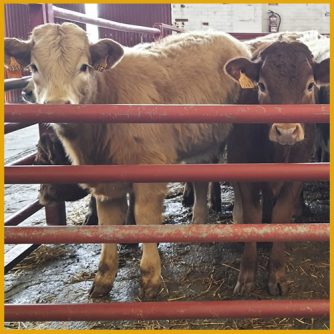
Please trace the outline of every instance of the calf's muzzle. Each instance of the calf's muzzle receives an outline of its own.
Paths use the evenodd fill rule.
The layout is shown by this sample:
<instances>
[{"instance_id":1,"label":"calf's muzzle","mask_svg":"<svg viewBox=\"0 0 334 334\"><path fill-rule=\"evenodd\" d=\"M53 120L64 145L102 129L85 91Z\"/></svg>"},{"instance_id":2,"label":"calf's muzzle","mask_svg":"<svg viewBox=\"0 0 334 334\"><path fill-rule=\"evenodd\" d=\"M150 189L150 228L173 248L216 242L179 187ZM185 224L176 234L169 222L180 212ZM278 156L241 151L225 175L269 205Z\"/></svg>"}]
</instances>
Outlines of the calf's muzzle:
<instances>
[{"instance_id":1,"label":"calf's muzzle","mask_svg":"<svg viewBox=\"0 0 334 334\"><path fill-rule=\"evenodd\" d=\"M304 131L303 126L299 123L274 123L271 127L269 133L269 139L274 142L276 142L282 145L293 145L298 142L304 140Z\"/></svg>"}]
</instances>

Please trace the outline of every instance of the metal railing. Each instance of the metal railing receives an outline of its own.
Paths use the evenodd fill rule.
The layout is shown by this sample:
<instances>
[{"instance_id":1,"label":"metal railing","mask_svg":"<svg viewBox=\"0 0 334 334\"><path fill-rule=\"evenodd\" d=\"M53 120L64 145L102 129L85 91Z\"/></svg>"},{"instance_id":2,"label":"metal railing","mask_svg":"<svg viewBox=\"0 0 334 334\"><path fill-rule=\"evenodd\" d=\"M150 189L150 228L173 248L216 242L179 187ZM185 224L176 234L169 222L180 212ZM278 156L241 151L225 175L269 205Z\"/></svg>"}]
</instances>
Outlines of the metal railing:
<instances>
[{"instance_id":1,"label":"metal railing","mask_svg":"<svg viewBox=\"0 0 334 334\"><path fill-rule=\"evenodd\" d=\"M134 242L143 241L150 242L167 241L174 242L249 241L306 240L324 241L329 239L329 224L260 225L200 226L145 226L51 227L12 227L40 207L35 201L32 207L26 207L6 221L5 234L5 241L9 243L110 242ZM231 318L258 317L289 317L296 316L321 317L329 315L329 300L298 300L256 301L245 301L121 303L97 304L25 305L5 305L5 321L26 321L128 320L204 318L227 317ZM329 105L323 105L287 106L114 106L93 105L75 106L5 105L5 121L10 122L57 122L61 121L76 122L198 122L266 122L273 119L282 121L329 122ZM121 166L123 175L119 173L118 166L65 166L33 167L21 166L22 159L11 166L6 166L5 173L6 182L13 183L24 182L51 182L101 180L112 177L116 180L129 180L143 182L167 180L213 180L240 179L240 168L246 180L254 176L251 165L235 166L221 165L183 166L178 165L156 166L135 166ZM92 24L122 31L159 34L159 29L126 25L101 19L93 19L83 14L72 12L49 5L31 5L33 25L54 21L54 17ZM273 165L261 170L261 179L318 179L327 180L329 176L329 164L291 164L287 166ZM256 37L263 34L233 34L238 38L243 39ZM61 177L54 177L56 169L63 172Z\"/></svg>"}]
</instances>

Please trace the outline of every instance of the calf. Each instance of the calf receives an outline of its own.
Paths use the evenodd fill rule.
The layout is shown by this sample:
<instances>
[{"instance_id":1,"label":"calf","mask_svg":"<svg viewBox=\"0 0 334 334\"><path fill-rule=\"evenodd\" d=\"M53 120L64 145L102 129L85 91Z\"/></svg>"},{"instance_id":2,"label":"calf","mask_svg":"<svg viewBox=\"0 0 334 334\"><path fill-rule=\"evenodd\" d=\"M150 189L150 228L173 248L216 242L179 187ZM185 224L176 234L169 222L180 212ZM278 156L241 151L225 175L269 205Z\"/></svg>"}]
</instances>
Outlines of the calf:
<instances>
[{"instance_id":1,"label":"calf","mask_svg":"<svg viewBox=\"0 0 334 334\"><path fill-rule=\"evenodd\" d=\"M33 164L38 165L70 165L70 162L66 155L62 144L51 128L47 132L42 134L37 145L37 153ZM41 184L39 191L39 202L44 205L52 205L59 202L66 201L75 201L83 198L90 193L76 184ZM97 215L95 198L92 196L89 203L89 208L85 220L85 224L90 225L96 225L98 221Z\"/></svg>"},{"instance_id":2,"label":"calf","mask_svg":"<svg viewBox=\"0 0 334 334\"><path fill-rule=\"evenodd\" d=\"M243 104L311 104L316 102L316 85L328 83L329 79L329 58L319 63L315 62L310 51L304 44L296 42L275 42L260 51L251 61L244 58L236 58L227 63L225 68L227 73L237 81L244 75L257 87L242 92L238 103ZM298 123L275 123L271 124L241 124L234 127L228 143L228 163L267 163L290 162L306 162L310 160L312 153L315 134L315 125ZM263 221L274 223L287 223L291 220L302 186L302 182L280 182L234 182L235 202L233 214L234 222L256 224ZM272 248L269 266L269 292L274 295L285 294L288 288L285 273L284 243L274 242ZM256 242L248 242L245 246L241 262L239 276L234 291L241 294L248 293L254 287L256 267Z\"/></svg>"},{"instance_id":3,"label":"calf","mask_svg":"<svg viewBox=\"0 0 334 334\"><path fill-rule=\"evenodd\" d=\"M94 44L89 44L86 32L74 24L66 23L61 25L47 24L35 28L28 42L10 38L5 40L5 58L7 63L11 56L16 58L23 66L30 65L35 86L37 102L52 104L90 103L111 104L177 104L196 103L211 104L234 103L238 97L239 86L224 73L224 65L231 58L249 56L249 51L242 43L224 33L203 32L174 35L160 41L147 49L125 49L113 40L104 39ZM221 144L226 140L231 128L231 124L53 124L53 126L73 164L157 164L210 161L213 156L217 156ZM126 208L126 194L132 192L135 196L135 220L138 225L161 224L162 203L166 189L166 183L115 183L91 183L81 185L96 196L99 224L122 224L125 218ZM142 274L142 294L149 298L154 296L159 292L161 281L161 265L156 243L143 244L143 253L140 266ZM100 263L91 292L94 297L105 295L110 291L118 268L117 248L115 244L103 244ZM194 214L200 221L205 219L207 189L199 181L195 186L195 203ZM98 72L93 69L106 69L102 72ZM202 200L197 202L197 194Z\"/></svg>"}]
</instances>

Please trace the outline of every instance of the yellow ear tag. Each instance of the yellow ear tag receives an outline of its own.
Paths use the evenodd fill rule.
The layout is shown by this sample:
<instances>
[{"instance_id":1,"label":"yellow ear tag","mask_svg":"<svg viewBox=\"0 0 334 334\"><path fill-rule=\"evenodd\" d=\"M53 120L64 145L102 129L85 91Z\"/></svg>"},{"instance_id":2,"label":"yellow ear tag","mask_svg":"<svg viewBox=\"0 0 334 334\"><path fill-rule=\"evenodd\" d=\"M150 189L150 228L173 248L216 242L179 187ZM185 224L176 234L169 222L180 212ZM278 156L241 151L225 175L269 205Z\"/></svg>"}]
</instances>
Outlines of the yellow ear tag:
<instances>
[{"instance_id":1,"label":"yellow ear tag","mask_svg":"<svg viewBox=\"0 0 334 334\"><path fill-rule=\"evenodd\" d=\"M22 72L23 68L22 65L19 64L14 57L10 57L10 62L6 70L7 78L21 78L22 76Z\"/></svg>"},{"instance_id":2,"label":"yellow ear tag","mask_svg":"<svg viewBox=\"0 0 334 334\"><path fill-rule=\"evenodd\" d=\"M104 72L102 71L106 70L107 66L108 66L107 61L107 56L104 60L104 63L100 64L102 63L97 64L94 68L96 68L94 69L100 72Z\"/></svg>"},{"instance_id":3,"label":"yellow ear tag","mask_svg":"<svg viewBox=\"0 0 334 334\"><path fill-rule=\"evenodd\" d=\"M255 88L255 85L253 81L248 77L247 77L245 73L241 72L240 73L239 83L242 89L248 89Z\"/></svg>"}]
</instances>

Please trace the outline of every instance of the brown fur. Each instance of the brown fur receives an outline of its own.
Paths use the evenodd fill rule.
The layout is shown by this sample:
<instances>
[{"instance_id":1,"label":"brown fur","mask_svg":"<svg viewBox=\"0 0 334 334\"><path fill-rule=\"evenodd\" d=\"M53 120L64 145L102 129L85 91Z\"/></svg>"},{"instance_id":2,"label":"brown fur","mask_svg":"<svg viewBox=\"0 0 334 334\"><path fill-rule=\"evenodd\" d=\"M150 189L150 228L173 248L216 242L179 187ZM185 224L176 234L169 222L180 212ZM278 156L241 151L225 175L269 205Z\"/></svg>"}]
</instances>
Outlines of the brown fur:
<instances>
[{"instance_id":1,"label":"brown fur","mask_svg":"<svg viewBox=\"0 0 334 334\"><path fill-rule=\"evenodd\" d=\"M244 59L234 59L226 65L226 69L233 77L238 76L238 70L247 73L252 73L252 80L263 83L266 88L264 92L259 89L247 90L242 91L238 104L257 104L284 103L288 104L315 103L317 90L314 86L311 90L307 89L309 82L317 80L317 68L310 51L305 45L297 43L275 42L262 50L251 63ZM234 126L228 144L228 162L233 163L267 163L290 162L308 162L312 154L315 135L315 124L283 124L275 123L273 124L240 124ZM234 183L235 201L233 213L234 222L257 224L263 221L282 224L290 222L296 206L302 186L302 182L286 182L268 182L270 183L238 182ZM285 273L284 243L273 243L269 268L269 280L268 287L271 294L277 295L286 293L288 288ZM245 243L244 253L241 260L239 277L234 291L241 294L247 293L254 287L256 267L256 242ZM277 138L284 134L279 134L275 137L271 134L277 126L283 133L288 126L303 132L303 139L299 140L291 134L286 135L290 138L288 145L283 145L281 140ZM319 64L323 71L329 71L327 64L323 62ZM319 81L325 80L326 74Z\"/></svg>"}]
</instances>

